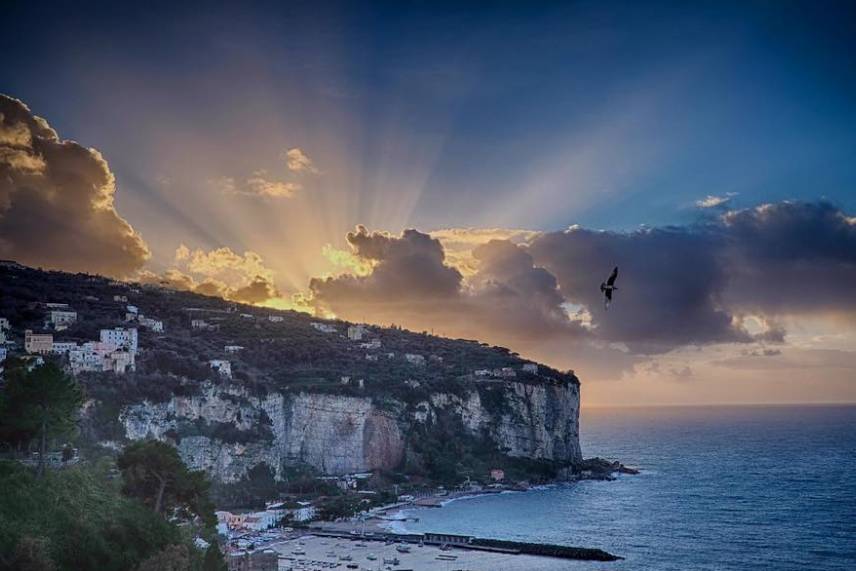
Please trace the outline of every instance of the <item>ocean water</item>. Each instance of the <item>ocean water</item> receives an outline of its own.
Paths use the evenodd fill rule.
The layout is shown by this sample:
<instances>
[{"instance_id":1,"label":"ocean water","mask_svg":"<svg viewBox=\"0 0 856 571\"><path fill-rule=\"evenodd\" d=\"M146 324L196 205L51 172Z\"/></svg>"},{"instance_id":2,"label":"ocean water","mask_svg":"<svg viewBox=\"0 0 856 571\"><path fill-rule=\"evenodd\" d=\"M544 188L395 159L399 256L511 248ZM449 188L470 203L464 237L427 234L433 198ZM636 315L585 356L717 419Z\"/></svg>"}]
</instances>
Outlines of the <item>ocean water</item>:
<instances>
[{"instance_id":1,"label":"ocean water","mask_svg":"<svg viewBox=\"0 0 856 571\"><path fill-rule=\"evenodd\" d=\"M601 548L626 559L613 563L569 563L569 569L738 570L856 570L856 406L773 406L765 407L670 407L584 410L581 420L583 455L614 458L643 469L639 476L622 476L614 482L588 481L529 491L456 500L439 509L421 509L407 512L421 520L405 524L406 531L433 531Z\"/></svg>"}]
</instances>

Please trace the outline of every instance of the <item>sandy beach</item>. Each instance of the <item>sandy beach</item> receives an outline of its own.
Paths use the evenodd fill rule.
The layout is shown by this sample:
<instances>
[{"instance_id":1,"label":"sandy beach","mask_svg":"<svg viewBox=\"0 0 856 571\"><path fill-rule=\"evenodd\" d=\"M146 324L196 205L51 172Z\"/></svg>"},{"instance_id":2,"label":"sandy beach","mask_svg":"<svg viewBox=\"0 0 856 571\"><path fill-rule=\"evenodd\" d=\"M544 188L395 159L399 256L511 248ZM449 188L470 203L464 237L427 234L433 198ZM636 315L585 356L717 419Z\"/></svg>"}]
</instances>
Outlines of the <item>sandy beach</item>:
<instances>
[{"instance_id":1,"label":"sandy beach","mask_svg":"<svg viewBox=\"0 0 856 571\"><path fill-rule=\"evenodd\" d=\"M320 571L328 569L347 570L349 564L358 566L349 568L364 571L393 571L397 570L428 571L533 571L594 570L609 569L609 563L581 561L517 554L510 554L454 548L444 551L435 546L408 545L410 552L402 553L396 550L397 545L376 541L305 535L300 538L280 543L271 547L281 554L279 567L280 571ZM388 562L397 558L398 564Z\"/></svg>"}]
</instances>

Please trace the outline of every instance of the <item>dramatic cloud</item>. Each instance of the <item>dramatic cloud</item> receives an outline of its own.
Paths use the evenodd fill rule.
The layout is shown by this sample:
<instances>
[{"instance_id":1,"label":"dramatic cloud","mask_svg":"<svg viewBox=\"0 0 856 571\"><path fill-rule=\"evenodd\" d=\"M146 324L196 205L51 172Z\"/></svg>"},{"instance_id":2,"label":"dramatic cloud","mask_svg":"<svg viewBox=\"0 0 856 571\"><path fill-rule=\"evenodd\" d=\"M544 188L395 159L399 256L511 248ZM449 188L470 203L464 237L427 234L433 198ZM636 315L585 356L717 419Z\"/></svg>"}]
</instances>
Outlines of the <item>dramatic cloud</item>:
<instances>
[{"instance_id":1,"label":"dramatic cloud","mask_svg":"<svg viewBox=\"0 0 856 571\"><path fill-rule=\"evenodd\" d=\"M740 309L772 315L815 312L856 312L856 217L849 216L833 205L825 202L807 203L782 202L726 213L723 217L725 244L722 255L730 278L727 301Z\"/></svg>"},{"instance_id":2,"label":"dramatic cloud","mask_svg":"<svg viewBox=\"0 0 856 571\"><path fill-rule=\"evenodd\" d=\"M804 312L852 312L856 307L856 296L851 295L856 279L856 222L830 203L781 203L727 212L715 222L686 227L650 229L629 233L597 232L575 228L562 233L545 234L533 240L530 251L537 262L557 275L562 293L570 301L589 307L597 335L607 340L625 342L639 352L657 352L684 345L736 341L782 341L786 332L776 324L776 317ZM600 296L597 286L613 264L621 267L615 310L607 312L598 307ZM746 314L757 314L765 325L764 331L750 331L742 324Z\"/></svg>"},{"instance_id":3,"label":"dramatic cloud","mask_svg":"<svg viewBox=\"0 0 856 571\"><path fill-rule=\"evenodd\" d=\"M537 262L547 268L558 278L561 291L568 301L586 307L591 314L592 326L598 337L608 341L625 343L634 351L645 353L666 351L676 346L750 340L749 334L735 326L732 314L721 305L721 296L729 280L717 256L717 238L691 228L645 229L630 233L599 232L575 227L565 232L545 234L533 240L530 251ZM614 265L620 268L616 301L611 311L605 311L599 285L606 278Z\"/></svg>"},{"instance_id":4,"label":"dramatic cloud","mask_svg":"<svg viewBox=\"0 0 856 571\"><path fill-rule=\"evenodd\" d=\"M192 250L182 244L176 250L173 267L160 275L145 271L138 277L142 282L155 283L175 289L192 291L206 295L217 296L236 301L254 304L262 304L280 297L280 293L274 284L274 272L265 265L260 255L249 250L241 255L226 247L208 251L200 249Z\"/></svg>"},{"instance_id":5,"label":"dramatic cloud","mask_svg":"<svg viewBox=\"0 0 856 571\"><path fill-rule=\"evenodd\" d=\"M372 273L362 276L347 274L334 278L310 280L310 289L323 305L329 303L334 312L336 307L349 306L367 307L408 302L420 304L431 303L437 299L450 299L458 295L463 277L457 269L445 265L443 248L439 241L415 230L405 230L399 238L380 232L369 232L364 226L359 226L356 231L348 234L347 239L356 257L373 265Z\"/></svg>"},{"instance_id":6,"label":"dramatic cloud","mask_svg":"<svg viewBox=\"0 0 856 571\"><path fill-rule=\"evenodd\" d=\"M120 277L133 273L141 267L149 257L147 245L126 220L119 216L114 207L115 181L107 163L98 151L86 148L72 141L62 140L44 119L36 116L19 100L0 95L0 257L13 259L26 264L70 271L85 271Z\"/></svg>"},{"instance_id":7,"label":"dramatic cloud","mask_svg":"<svg viewBox=\"0 0 856 571\"><path fill-rule=\"evenodd\" d=\"M476 273L478 269L478 263L473 256L473 251L475 247L493 240L506 240L516 244L527 244L541 232L519 229L489 228L451 228L438 230L431 232L432 237L437 238L443 244L447 262L458 269L466 278Z\"/></svg>"},{"instance_id":8,"label":"dramatic cloud","mask_svg":"<svg viewBox=\"0 0 856 571\"><path fill-rule=\"evenodd\" d=\"M353 319L369 318L376 321L400 323L415 329L433 329L447 335L487 339L493 342L524 344L551 336L577 337L584 335L583 328L569 319L562 306L563 300L554 277L542 268L534 267L531 256L519 246L505 240L493 240L477 246L471 254L479 268L466 282L460 271L446 263L443 246L437 239L415 230L406 230L399 236L369 231L362 226L347 236L354 257L372 269L367 275L345 274L324 279L312 279L310 286L313 301L320 310Z\"/></svg>"},{"instance_id":9,"label":"dramatic cloud","mask_svg":"<svg viewBox=\"0 0 856 571\"><path fill-rule=\"evenodd\" d=\"M301 173L307 173L316 174L319 172L310 158L305 153L302 149L295 147L289 149L283 153L283 157L286 161L288 169L294 172Z\"/></svg>"},{"instance_id":10,"label":"dramatic cloud","mask_svg":"<svg viewBox=\"0 0 856 571\"><path fill-rule=\"evenodd\" d=\"M443 231L444 240L455 240L458 256L451 260L438 237L408 229L399 236L359 228L347 236L351 250L341 268L359 268L359 272L311 280L311 301L317 308L346 318L403 324L413 329L434 329L443 334L477 338L506 345L531 355L546 355L552 363L575 363L605 375L632 368L655 356L679 349L715 345L747 347L771 356L775 350L764 345L785 343L787 333L782 320L799 312L845 312L854 310L852 287L856 282L856 220L827 203L782 203L726 213L692 226L645 229L632 232L605 232L573 227L563 232L515 234L516 242L491 237L498 231L477 231L469 238L466 230ZM614 265L621 267L615 303L607 312L599 287ZM676 379L697 378L689 359L662 369ZM467 272L455 267L463 259Z\"/></svg>"}]
</instances>

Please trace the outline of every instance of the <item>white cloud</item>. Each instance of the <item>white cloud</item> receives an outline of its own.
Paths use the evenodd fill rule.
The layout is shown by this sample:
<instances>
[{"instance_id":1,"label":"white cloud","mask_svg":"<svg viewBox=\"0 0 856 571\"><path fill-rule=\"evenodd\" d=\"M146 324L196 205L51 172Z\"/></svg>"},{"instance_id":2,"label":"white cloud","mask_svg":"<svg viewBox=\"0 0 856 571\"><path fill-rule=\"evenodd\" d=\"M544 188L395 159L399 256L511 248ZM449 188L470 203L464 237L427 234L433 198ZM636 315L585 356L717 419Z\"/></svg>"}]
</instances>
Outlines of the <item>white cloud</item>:
<instances>
[{"instance_id":1,"label":"white cloud","mask_svg":"<svg viewBox=\"0 0 856 571\"><path fill-rule=\"evenodd\" d=\"M286 161L288 169L294 172L301 173L305 173L318 174L318 170L315 166L313 161L309 157L303 150L297 147L293 147L283 152L283 157Z\"/></svg>"},{"instance_id":2,"label":"white cloud","mask_svg":"<svg viewBox=\"0 0 856 571\"><path fill-rule=\"evenodd\" d=\"M737 193L727 193L723 196L709 195L702 199L695 202L696 206L700 208L714 208L722 206L726 206Z\"/></svg>"}]
</instances>

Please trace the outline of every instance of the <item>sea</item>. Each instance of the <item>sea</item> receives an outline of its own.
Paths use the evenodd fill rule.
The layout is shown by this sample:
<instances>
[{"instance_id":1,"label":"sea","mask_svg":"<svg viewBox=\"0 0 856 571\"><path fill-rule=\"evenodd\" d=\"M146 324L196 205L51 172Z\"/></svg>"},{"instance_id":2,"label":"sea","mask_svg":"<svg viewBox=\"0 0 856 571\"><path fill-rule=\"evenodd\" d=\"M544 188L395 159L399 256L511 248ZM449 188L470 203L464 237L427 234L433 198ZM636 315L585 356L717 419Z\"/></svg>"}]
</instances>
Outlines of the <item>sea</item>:
<instances>
[{"instance_id":1,"label":"sea","mask_svg":"<svg viewBox=\"0 0 856 571\"><path fill-rule=\"evenodd\" d=\"M623 475L614 481L585 481L530 490L454 500L437 509L415 509L404 513L420 520L396 525L398 531L467 534L476 536L599 548L625 558L615 563L569 563L568 569L625 570L856 570L856 406L756 406L608 408L585 408L581 416L581 443L585 457L602 456L641 469L639 476Z\"/></svg>"}]
</instances>

